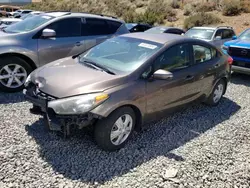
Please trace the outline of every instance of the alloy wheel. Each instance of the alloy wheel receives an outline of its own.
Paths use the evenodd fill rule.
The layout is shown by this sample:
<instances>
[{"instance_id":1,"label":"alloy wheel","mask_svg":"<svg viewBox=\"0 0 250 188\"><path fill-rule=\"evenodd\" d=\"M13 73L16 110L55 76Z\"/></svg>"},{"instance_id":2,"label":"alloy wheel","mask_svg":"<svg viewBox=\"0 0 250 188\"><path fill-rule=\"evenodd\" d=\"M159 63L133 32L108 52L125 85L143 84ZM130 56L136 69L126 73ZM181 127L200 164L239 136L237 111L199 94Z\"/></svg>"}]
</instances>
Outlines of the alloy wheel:
<instances>
[{"instance_id":1,"label":"alloy wheel","mask_svg":"<svg viewBox=\"0 0 250 188\"><path fill-rule=\"evenodd\" d=\"M22 65L14 64L9 64L5 66L0 70L0 83L4 86L10 88L17 88L23 85L27 77L27 72L24 67L20 66Z\"/></svg>"}]
</instances>

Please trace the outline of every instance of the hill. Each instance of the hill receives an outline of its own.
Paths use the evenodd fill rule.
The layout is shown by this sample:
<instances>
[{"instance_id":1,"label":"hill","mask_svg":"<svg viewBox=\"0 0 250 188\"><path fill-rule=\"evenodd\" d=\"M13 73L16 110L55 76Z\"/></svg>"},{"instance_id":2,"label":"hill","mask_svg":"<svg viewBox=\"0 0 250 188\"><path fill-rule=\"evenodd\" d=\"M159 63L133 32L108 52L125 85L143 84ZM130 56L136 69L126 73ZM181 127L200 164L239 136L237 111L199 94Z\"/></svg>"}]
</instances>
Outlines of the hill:
<instances>
[{"instance_id":1,"label":"hill","mask_svg":"<svg viewBox=\"0 0 250 188\"><path fill-rule=\"evenodd\" d=\"M197 26L204 25L224 25L233 26L238 33L249 26L250 20L248 21L250 10L250 0L44 0L40 3L34 3L25 7L37 10L49 11L54 10L77 11L104 14L120 17L121 18L128 22L145 22L157 25L162 24L170 26L175 26L187 28L197 25Z\"/></svg>"}]
</instances>

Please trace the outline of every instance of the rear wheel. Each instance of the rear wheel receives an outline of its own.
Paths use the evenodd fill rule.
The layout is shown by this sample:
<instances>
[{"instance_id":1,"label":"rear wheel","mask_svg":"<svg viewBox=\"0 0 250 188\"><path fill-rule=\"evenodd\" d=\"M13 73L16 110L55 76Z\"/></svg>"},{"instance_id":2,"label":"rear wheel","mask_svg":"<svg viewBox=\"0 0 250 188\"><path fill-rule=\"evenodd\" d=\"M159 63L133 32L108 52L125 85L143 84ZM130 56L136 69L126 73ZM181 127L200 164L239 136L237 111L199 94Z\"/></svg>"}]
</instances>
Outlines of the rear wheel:
<instances>
[{"instance_id":1,"label":"rear wheel","mask_svg":"<svg viewBox=\"0 0 250 188\"><path fill-rule=\"evenodd\" d=\"M127 142L131 136L135 126L135 114L133 110L129 107L124 107L115 111L109 116L105 119L99 121L95 126L94 137L96 141L98 146L104 150L111 151L117 150L123 147Z\"/></svg>"},{"instance_id":2,"label":"rear wheel","mask_svg":"<svg viewBox=\"0 0 250 188\"><path fill-rule=\"evenodd\" d=\"M32 69L24 60L18 57L9 57L1 59L0 70L0 89L5 92L17 92L22 90L24 86L24 84L28 75L31 73Z\"/></svg>"},{"instance_id":3,"label":"rear wheel","mask_svg":"<svg viewBox=\"0 0 250 188\"><path fill-rule=\"evenodd\" d=\"M226 88L226 84L224 80L220 80L215 86L212 92L205 103L209 105L214 106L218 105L222 98Z\"/></svg>"}]
</instances>

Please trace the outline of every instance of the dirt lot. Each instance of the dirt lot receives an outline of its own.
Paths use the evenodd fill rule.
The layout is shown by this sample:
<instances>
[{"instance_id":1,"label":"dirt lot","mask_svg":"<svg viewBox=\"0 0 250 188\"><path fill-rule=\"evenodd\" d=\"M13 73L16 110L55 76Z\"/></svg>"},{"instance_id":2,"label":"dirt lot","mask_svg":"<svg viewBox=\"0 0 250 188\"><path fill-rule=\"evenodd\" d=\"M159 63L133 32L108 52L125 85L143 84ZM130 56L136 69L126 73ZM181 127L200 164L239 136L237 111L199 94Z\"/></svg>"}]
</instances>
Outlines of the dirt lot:
<instances>
[{"instance_id":1,"label":"dirt lot","mask_svg":"<svg viewBox=\"0 0 250 188\"><path fill-rule=\"evenodd\" d=\"M46 131L39 116L31 115L28 110L31 105L23 99L22 94L6 94L0 93L0 179L0 187L98 187L208 187L218 188L223 187L250 187L250 77L235 75L230 83L225 97L219 106L211 108L200 104L181 111L172 116L162 120L134 136L126 147L117 152L110 153L99 150L95 145L91 137L81 132L68 140L64 140L56 135Z\"/></svg>"}]
</instances>

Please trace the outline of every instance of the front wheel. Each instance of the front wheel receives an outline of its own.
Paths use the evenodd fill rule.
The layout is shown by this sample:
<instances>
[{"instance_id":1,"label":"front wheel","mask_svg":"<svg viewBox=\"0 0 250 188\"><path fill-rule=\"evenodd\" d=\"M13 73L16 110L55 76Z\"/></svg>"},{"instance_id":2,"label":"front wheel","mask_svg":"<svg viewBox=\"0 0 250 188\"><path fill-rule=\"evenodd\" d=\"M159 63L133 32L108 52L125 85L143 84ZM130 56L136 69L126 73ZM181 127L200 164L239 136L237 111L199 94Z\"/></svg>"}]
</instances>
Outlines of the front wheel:
<instances>
[{"instance_id":1,"label":"front wheel","mask_svg":"<svg viewBox=\"0 0 250 188\"><path fill-rule=\"evenodd\" d=\"M17 92L22 90L24 86L24 84L28 75L31 73L32 69L24 60L18 57L9 57L5 58L2 58L0 61L1 61L0 68L0 89L5 92Z\"/></svg>"},{"instance_id":2,"label":"front wheel","mask_svg":"<svg viewBox=\"0 0 250 188\"><path fill-rule=\"evenodd\" d=\"M224 80L220 80L215 86L212 92L205 103L209 105L214 106L218 105L222 98L224 93L225 93L226 85L225 81Z\"/></svg>"},{"instance_id":3,"label":"front wheel","mask_svg":"<svg viewBox=\"0 0 250 188\"><path fill-rule=\"evenodd\" d=\"M136 120L134 110L129 107L123 107L115 111L109 116L105 119L98 121L96 125L95 124L94 137L98 146L104 150L108 151L112 151L117 150L123 147L129 139L131 136L134 129Z\"/></svg>"}]
</instances>

